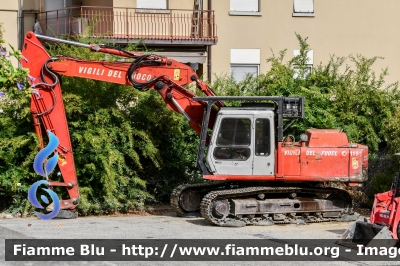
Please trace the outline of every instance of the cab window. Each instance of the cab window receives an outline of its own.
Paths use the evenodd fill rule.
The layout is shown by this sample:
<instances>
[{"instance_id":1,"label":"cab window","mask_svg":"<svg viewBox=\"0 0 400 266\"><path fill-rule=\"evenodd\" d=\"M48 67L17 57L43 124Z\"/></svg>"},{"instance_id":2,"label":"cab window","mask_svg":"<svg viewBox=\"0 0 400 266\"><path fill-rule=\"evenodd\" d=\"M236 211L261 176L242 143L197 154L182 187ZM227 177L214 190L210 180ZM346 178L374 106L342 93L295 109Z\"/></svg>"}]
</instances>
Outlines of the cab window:
<instances>
[{"instance_id":1,"label":"cab window","mask_svg":"<svg viewBox=\"0 0 400 266\"><path fill-rule=\"evenodd\" d=\"M250 138L251 120L242 118L226 118L221 121L221 125L218 134L217 140L216 142L217 146L214 150L213 154L215 159L226 160L247 160L250 156Z\"/></svg>"},{"instance_id":2,"label":"cab window","mask_svg":"<svg viewBox=\"0 0 400 266\"><path fill-rule=\"evenodd\" d=\"M251 123L250 119L226 118L222 120L220 129L218 134L217 143L218 146L232 146L241 145L250 146L250 129Z\"/></svg>"},{"instance_id":3,"label":"cab window","mask_svg":"<svg viewBox=\"0 0 400 266\"><path fill-rule=\"evenodd\" d=\"M270 137L270 120L268 119L256 119L255 131L255 155L258 156L269 156L270 154L270 142L271 144Z\"/></svg>"}]
</instances>

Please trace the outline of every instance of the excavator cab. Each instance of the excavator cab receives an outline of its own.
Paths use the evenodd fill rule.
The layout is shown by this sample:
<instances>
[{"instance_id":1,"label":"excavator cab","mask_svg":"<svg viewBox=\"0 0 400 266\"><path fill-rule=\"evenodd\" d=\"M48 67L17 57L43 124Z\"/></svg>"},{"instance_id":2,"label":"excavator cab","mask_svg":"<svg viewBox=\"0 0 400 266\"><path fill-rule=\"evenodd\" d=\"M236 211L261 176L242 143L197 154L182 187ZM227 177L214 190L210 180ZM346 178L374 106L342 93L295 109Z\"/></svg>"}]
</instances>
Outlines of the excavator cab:
<instances>
[{"instance_id":1,"label":"excavator cab","mask_svg":"<svg viewBox=\"0 0 400 266\"><path fill-rule=\"evenodd\" d=\"M224 107L219 111L216 121L214 132L208 149L207 162L212 172L221 175L273 175L275 166L275 154L271 151L271 147L275 147L274 116L274 112L273 108L251 107L240 108Z\"/></svg>"},{"instance_id":2,"label":"excavator cab","mask_svg":"<svg viewBox=\"0 0 400 266\"><path fill-rule=\"evenodd\" d=\"M304 97L289 97L259 96L253 97L215 96L213 97L194 97L193 101L204 102L208 105L205 108L204 117L202 123L202 130L200 136L201 140L198 152L197 162L205 178L224 180L256 180L269 178L274 179L277 159L276 151L277 143L283 139L284 119L293 120L304 117ZM213 132L211 136L207 150L205 164L203 160L204 156L205 147L208 140L207 131L210 115L213 109L213 104L218 101L242 101L241 107L228 107L224 106L219 109L214 122Z\"/></svg>"},{"instance_id":3,"label":"excavator cab","mask_svg":"<svg viewBox=\"0 0 400 266\"><path fill-rule=\"evenodd\" d=\"M370 219L364 218L364 222L359 220L352 224L343 234L336 243L348 247L355 248L361 244L365 246L385 246L390 247L396 245L400 234L399 217L397 210L400 202L400 194L399 190L400 182L400 170L398 174L394 179L390 191L377 194L375 196L373 207L370 215ZM395 156L400 156L400 153L396 153Z\"/></svg>"}]
</instances>

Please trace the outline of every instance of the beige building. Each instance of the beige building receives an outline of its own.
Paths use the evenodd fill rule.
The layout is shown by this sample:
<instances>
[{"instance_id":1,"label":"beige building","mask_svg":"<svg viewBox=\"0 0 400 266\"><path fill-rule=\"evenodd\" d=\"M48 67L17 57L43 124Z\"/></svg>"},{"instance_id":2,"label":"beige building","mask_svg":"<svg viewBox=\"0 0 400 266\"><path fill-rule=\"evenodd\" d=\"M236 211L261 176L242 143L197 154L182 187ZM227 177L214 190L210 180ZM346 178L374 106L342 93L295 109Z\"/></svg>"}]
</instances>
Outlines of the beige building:
<instances>
[{"instance_id":1,"label":"beige building","mask_svg":"<svg viewBox=\"0 0 400 266\"><path fill-rule=\"evenodd\" d=\"M233 74L238 81L246 73L259 74L268 70L267 58L283 49L287 49L287 59L294 55L299 48L295 33L307 38L312 50L309 54L309 66L327 62L332 54L343 56L361 54L367 57L378 56L386 57L375 64L375 71L388 66L390 75L386 80L391 83L400 79L400 55L398 51L400 46L400 36L393 31L400 22L400 1L396 0L379 1L375 0L223 0L87 0L10 0L3 2L0 11L0 23L4 23L6 41L17 47L21 45L23 33L32 29L37 19L44 35L53 36L83 34L87 31L87 25L91 25L96 21L91 34L97 36L102 36L112 42L123 44L144 42L148 48L155 50L160 54L172 57L195 68L201 76L206 79L215 75Z\"/></svg>"},{"instance_id":2,"label":"beige building","mask_svg":"<svg viewBox=\"0 0 400 266\"><path fill-rule=\"evenodd\" d=\"M230 73L230 68L238 63L244 65L258 65L260 74L270 69L265 59L272 55L271 48L276 55L281 49L288 49L286 59L293 55L299 47L295 33L307 38L313 52L309 63L315 65L328 62L330 55L346 56L350 54L360 54L367 57L382 56L385 60L378 60L374 68L378 72L385 67L389 67L389 76L386 80L391 83L400 80L400 36L394 31L400 23L400 1L394 0L381 1L377 0L255 0L223 0L212 2L212 7L215 11L218 30L218 44L213 47L212 68L215 74ZM253 10L249 10L250 3L252 3ZM245 56L246 52L253 56ZM246 5L239 6L245 1ZM244 55L238 58L238 54Z\"/></svg>"}]
</instances>

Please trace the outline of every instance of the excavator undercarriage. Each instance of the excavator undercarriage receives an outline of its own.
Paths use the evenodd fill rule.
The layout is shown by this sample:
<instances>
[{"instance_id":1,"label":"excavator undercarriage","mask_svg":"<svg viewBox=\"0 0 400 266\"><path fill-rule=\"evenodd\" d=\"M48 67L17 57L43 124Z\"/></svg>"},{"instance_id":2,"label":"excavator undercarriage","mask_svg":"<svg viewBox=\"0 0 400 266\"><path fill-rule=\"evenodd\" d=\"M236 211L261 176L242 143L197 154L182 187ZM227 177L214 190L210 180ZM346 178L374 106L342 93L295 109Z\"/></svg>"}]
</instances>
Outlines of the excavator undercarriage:
<instances>
[{"instance_id":1,"label":"excavator undercarriage","mask_svg":"<svg viewBox=\"0 0 400 266\"><path fill-rule=\"evenodd\" d=\"M183 216L197 213L211 223L219 226L238 227L249 225L266 226L276 224L288 224L292 223L299 224L336 221L354 221L360 216L352 211L352 200L349 194L343 189L306 186L302 184L293 184L289 186L282 184L270 183L252 184L237 182L211 182L198 184L182 185L176 188L171 195L171 204L179 215Z\"/></svg>"}]
</instances>

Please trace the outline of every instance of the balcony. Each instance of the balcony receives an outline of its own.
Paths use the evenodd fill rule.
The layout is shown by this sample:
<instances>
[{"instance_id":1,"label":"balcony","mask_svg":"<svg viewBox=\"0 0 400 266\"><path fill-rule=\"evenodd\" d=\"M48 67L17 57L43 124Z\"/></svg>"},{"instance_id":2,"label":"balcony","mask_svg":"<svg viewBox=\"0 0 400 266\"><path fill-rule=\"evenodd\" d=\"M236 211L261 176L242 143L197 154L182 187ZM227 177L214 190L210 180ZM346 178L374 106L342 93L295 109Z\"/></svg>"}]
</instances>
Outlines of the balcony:
<instances>
[{"instance_id":1,"label":"balcony","mask_svg":"<svg viewBox=\"0 0 400 266\"><path fill-rule=\"evenodd\" d=\"M217 41L215 18L214 11L208 10L161 9L143 9L116 7L88 6L75 6L62 9L36 13L36 17L39 21L44 35L58 37L65 35L72 37L81 34L85 34L90 37L99 37L115 43L136 43L145 38L146 44L169 45L167 44L196 45L215 45Z\"/></svg>"}]
</instances>

